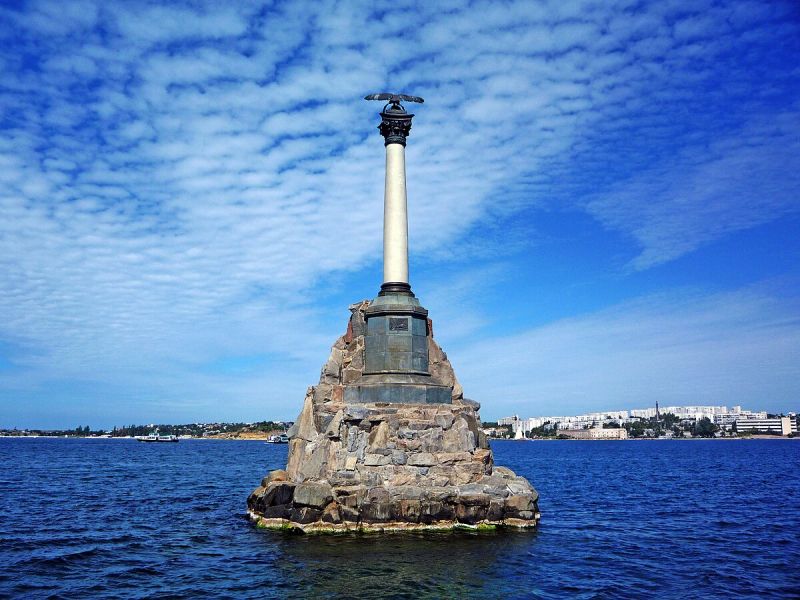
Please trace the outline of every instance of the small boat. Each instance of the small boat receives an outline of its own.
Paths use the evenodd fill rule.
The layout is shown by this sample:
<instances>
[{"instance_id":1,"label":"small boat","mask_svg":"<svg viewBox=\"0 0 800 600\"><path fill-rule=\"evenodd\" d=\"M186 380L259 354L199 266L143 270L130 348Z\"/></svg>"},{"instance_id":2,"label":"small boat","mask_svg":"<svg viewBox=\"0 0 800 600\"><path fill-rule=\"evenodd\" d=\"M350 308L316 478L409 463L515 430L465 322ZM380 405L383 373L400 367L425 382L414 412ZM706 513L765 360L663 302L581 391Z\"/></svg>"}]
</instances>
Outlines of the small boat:
<instances>
[{"instance_id":1,"label":"small boat","mask_svg":"<svg viewBox=\"0 0 800 600\"><path fill-rule=\"evenodd\" d=\"M278 444L284 444L289 442L289 437L285 433L278 435L273 435L269 436L265 443Z\"/></svg>"},{"instance_id":2,"label":"small boat","mask_svg":"<svg viewBox=\"0 0 800 600\"><path fill-rule=\"evenodd\" d=\"M146 436L136 436L135 440L142 442L178 442L179 440L178 436L174 435L160 435L157 429L155 432L153 432Z\"/></svg>"}]
</instances>

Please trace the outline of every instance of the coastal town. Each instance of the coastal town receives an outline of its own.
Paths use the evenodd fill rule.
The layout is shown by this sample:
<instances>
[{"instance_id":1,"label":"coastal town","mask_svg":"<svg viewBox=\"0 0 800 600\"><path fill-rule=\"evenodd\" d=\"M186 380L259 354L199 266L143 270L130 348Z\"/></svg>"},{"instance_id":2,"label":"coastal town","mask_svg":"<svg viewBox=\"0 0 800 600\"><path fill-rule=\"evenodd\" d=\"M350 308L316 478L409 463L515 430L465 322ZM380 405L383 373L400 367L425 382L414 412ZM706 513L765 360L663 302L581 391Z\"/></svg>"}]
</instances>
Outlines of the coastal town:
<instances>
[{"instance_id":1,"label":"coastal town","mask_svg":"<svg viewBox=\"0 0 800 600\"><path fill-rule=\"evenodd\" d=\"M612 440L645 439L742 438L756 437L773 438L797 438L800 416L796 411L783 414L746 410L739 406L669 406L661 408L657 404L651 408L597 412L568 416L543 416L523 418L517 415L508 416L493 422L483 422L483 431L489 439L545 439ZM155 433L185 439L268 440L286 433L294 422L290 421L269 421L226 423L155 424L116 426L111 429L93 429L88 425L67 429L34 429L0 428L0 437L136 438Z\"/></svg>"},{"instance_id":2,"label":"coastal town","mask_svg":"<svg viewBox=\"0 0 800 600\"><path fill-rule=\"evenodd\" d=\"M166 424L156 424L117 426L110 429L93 429L88 425L67 429L40 429L0 428L0 437L43 437L108 438L136 438L150 435L156 432L165 436L174 436L179 439L239 439L266 440L285 433L293 422L271 421L261 421L248 423L227 423L223 422L182 424L178 425Z\"/></svg>"},{"instance_id":3,"label":"coastal town","mask_svg":"<svg viewBox=\"0 0 800 600\"><path fill-rule=\"evenodd\" d=\"M597 440L651 439L766 437L796 437L800 418L796 411L785 414L774 414L763 411L746 410L739 406L667 406L660 409L657 402L653 408L598 412L569 416L545 416L522 418L517 415L502 418L485 431L492 438L531 439L574 439Z\"/></svg>"}]
</instances>

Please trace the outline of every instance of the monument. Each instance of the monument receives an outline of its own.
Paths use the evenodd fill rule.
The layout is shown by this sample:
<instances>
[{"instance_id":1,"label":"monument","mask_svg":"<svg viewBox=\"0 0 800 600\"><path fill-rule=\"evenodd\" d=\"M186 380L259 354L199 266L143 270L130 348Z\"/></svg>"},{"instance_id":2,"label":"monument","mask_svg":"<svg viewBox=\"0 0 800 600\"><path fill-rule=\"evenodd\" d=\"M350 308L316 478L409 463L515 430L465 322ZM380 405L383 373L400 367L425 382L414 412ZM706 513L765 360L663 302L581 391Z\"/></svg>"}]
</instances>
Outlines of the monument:
<instances>
[{"instance_id":1,"label":"monument","mask_svg":"<svg viewBox=\"0 0 800 600\"><path fill-rule=\"evenodd\" d=\"M307 531L375 531L429 529L512 527L534 527L539 517L537 493L526 479L494 464L493 455L479 422L479 403L466 399L449 361L433 337L432 322L409 284L405 147L414 115L407 112L402 102L424 102L421 98L397 94L370 94L365 100L385 100L379 130L385 141L386 160L384 213L383 280L378 297L351 305L346 333L335 342L317 385L308 389L299 418L291 429L287 469L272 471L248 497L248 515L258 526Z\"/></svg>"}]
</instances>

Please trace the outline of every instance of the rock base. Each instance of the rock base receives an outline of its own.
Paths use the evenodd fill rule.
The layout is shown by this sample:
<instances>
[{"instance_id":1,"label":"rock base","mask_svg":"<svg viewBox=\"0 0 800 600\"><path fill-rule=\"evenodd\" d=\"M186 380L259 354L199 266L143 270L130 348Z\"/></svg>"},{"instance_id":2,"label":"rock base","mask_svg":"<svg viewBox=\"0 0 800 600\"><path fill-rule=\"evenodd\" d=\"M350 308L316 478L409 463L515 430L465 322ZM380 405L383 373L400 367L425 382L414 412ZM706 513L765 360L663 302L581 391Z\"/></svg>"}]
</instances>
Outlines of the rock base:
<instances>
[{"instance_id":1,"label":"rock base","mask_svg":"<svg viewBox=\"0 0 800 600\"><path fill-rule=\"evenodd\" d=\"M477 477L475 482L461 485L398 485L384 484L370 487L342 482L333 486L328 479L298 483L287 480L288 474L282 470L271 472L248 498L249 517L259 526L276 529L295 529L312 532L447 530L462 527L476 529L500 527L534 527L539 517L536 492L525 479L502 467L497 467L490 473ZM451 467L409 467L429 472L435 468L439 474ZM442 484L443 474L431 476Z\"/></svg>"},{"instance_id":2,"label":"rock base","mask_svg":"<svg viewBox=\"0 0 800 600\"><path fill-rule=\"evenodd\" d=\"M494 466L493 455L480 426L478 403L465 399L446 356L429 335L428 340L432 378L451 391L450 403L410 403L388 402L360 403L347 402L347 387L359 381L363 370L364 326L363 313L369 303L354 304L347 334L336 342L317 386L309 388L302 411L291 431L287 469L270 472L248 498L248 515L261 527L307 531L410 531L424 529L534 527L539 517L538 494L527 480L506 468Z\"/></svg>"}]
</instances>

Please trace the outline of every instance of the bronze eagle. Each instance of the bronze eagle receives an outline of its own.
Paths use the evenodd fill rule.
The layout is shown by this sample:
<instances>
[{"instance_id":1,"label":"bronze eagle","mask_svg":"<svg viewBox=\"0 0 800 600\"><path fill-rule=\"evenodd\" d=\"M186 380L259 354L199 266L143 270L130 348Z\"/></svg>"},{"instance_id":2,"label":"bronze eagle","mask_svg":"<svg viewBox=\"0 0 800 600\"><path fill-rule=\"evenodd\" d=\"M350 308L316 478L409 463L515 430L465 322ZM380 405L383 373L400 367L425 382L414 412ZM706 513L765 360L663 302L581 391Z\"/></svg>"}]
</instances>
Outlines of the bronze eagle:
<instances>
[{"instance_id":1,"label":"bronze eagle","mask_svg":"<svg viewBox=\"0 0 800 600\"><path fill-rule=\"evenodd\" d=\"M424 98L402 94L382 93L378 93L376 94L371 94L364 97L365 100L375 100L386 101L394 104L398 104L402 101L420 103L424 103Z\"/></svg>"}]
</instances>

